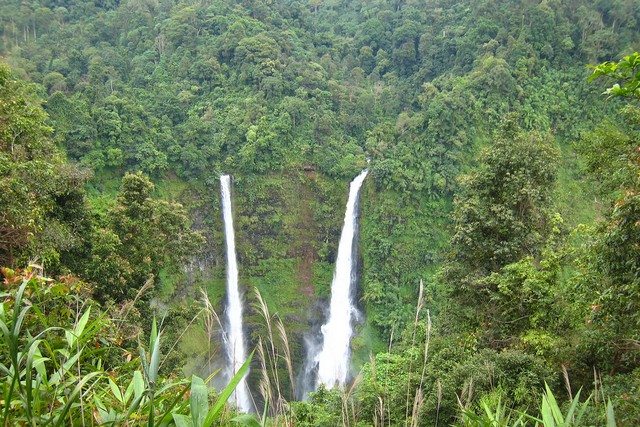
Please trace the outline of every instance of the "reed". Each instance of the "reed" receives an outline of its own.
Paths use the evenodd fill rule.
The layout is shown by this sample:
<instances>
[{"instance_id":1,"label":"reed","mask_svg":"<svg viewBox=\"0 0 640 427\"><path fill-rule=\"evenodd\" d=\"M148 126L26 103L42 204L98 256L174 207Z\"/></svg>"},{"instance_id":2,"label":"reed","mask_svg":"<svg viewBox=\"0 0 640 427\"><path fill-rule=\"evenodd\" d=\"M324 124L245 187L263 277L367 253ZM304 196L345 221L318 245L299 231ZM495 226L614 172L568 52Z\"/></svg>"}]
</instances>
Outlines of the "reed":
<instances>
[{"instance_id":1,"label":"reed","mask_svg":"<svg viewBox=\"0 0 640 427\"><path fill-rule=\"evenodd\" d=\"M292 359L290 347L288 337L282 320L278 317L276 320L276 328L278 331L283 347L283 353L284 353L281 357L284 359L289 377L290 386L291 390L290 397L293 400L295 397L295 385Z\"/></svg>"},{"instance_id":2,"label":"reed","mask_svg":"<svg viewBox=\"0 0 640 427\"><path fill-rule=\"evenodd\" d=\"M273 320L268 307L258 289L254 287L254 293L257 300L257 304L254 304L254 308L262 315L267 330L268 348L265 353L269 361L268 367L275 381L273 381L277 394L277 400L275 408L277 414L283 399L280 384L278 369L278 360L279 358L273 331ZM265 362L265 368L268 366Z\"/></svg>"},{"instance_id":3,"label":"reed","mask_svg":"<svg viewBox=\"0 0 640 427\"><path fill-rule=\"evenodd\" d=\"M412 347L415 347L416 341L416 334L418 326L420 313L424 305L424 285L422 280L420 280L419 285L419 293L415 312L415 316L413 324L412 335ZM405 426L409 426L409 413L410 401L411 378L411 374L413 370L413 360L411 359L409 363L407 378L406 394L405 401Z\"/></svg>"},{"instance_id":4,"label":"reed","mask_svg":"<svg viewBox=\"0 0 640 427\"><path fill-rule=\"evenodd\" d=\"M261 336L258 340L257 351L260 364L261 368L261 376L259 382L259 389L264 402L265 406L269 404L269 402L273 402L273 396L272 392L271 379L267 367L267 362L263 342Z\"/></svg>"},{"instance_id":5,"label":"reed","mask_svg":"<svg viewBox=\"0 0 640 427\"><path fill-rule=\"evenodd\" d=\"M341 397L341 409L343 425L344 426L356 425L356 420L355 411L353 403L353 394L359 383L361 382L362 378L360 373L353 381L349 387L342 392Z\"/></svg>"},{"instance_id":6,"label":"reed","mask_svg":"<svg viewBox=\"0 0 640 427\"><path fill-rule=\"evenodd\" d=\"M224 343L228 341L221 319L212 305L209 297L205 290L201 289L201 297L203 305L205 329L209 338L220 334ZM211 342L211 338L208 342L208 355L207 362L210 364L216 354L212 349Z\"/></svg>"}]
</instances>

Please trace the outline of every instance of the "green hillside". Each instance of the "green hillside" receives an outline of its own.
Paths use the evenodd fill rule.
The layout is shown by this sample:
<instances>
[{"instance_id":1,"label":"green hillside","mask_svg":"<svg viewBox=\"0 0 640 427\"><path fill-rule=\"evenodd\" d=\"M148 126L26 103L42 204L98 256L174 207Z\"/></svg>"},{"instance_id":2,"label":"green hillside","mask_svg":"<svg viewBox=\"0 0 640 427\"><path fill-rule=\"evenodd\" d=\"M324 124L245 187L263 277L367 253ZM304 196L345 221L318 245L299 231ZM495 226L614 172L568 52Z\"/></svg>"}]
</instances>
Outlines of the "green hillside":
<instances>
[{"instance_id":1,"label":"green hillside","mask_svg":"<svg viewBox=\"0 0 640 427\"><path fill-rule=\"evenodd\" d=\"M237 251L250 351L256 349L248 380L258 408L256 419L241 416L236 422L260 425L322 426L345 425L541 425L521 414L544 418L543 397L566 413L579 389L583 423L543 425L609 425L608 401L620 426L640 425L640 288L638 215L640 59L640 5L636 0L393 0L208 0L5 0L0 3L0 264L3 278L1 321L7 328L0 346L3 424L108 424L104 410L122 411L115 425L181 425L181 414L200 426L186 390L198 396L199 381L182 384L178 378L211 375L225 363L220 323L225 307L225 253L219 175L231 174ZM306 354L305 343L325 320L350 181L365 167L370 171L360 196L357 305L361 312L352 342L352 380L346 390L319 390L302 403L295 400ZM78 366L68 384L90 381L66 412L59 412L71 398L43 388L32 408L27 376L51 374L69 361ZM72 360L81 346L56 329L44 334L30 366L13 358L39 332L51 327L73 328L90 305L92 331L81 344L93 349ZM145 398L129 414L106 377L123 387L142 374ZM171 387L158 392L144 365L155 345L163 356L157 372ZM22 282L29 309L22 334L10 339L19 307L13 305ZM214 421L226 426L236 414L228 404ZM155 317L160 322L161 340L151 340L142 356ZM27 370L14 382L16 366ZM267 320L257 290L270 312ZM211 384L220 388L220 372Z\"/></svg>"}]
</instances>

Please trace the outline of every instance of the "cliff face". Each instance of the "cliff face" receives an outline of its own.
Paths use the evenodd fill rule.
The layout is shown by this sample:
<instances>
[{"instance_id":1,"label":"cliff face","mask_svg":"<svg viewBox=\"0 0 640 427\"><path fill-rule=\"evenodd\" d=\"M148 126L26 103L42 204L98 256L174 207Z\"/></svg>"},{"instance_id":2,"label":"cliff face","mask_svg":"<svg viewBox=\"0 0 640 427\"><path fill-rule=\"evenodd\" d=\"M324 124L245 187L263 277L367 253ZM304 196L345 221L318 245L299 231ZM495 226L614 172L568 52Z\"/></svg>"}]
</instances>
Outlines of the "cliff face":
<instances>
[{"instance_id":1,"label":"cliff face","mask_svg":"<svg viewBox=\"0 0 640 427\"><path fill-rule=\"evenodd\" d=\"M240 286L244 292L246 325L252 338L263 335L264 321L255 307L257 303L254 288L259 290L272 314L278 316L286 325L294 360L303 361L303 334L324 321L323 307L328 297L348 189L348 181L334 180L310 170L301 169L287 173L253 177L233 176L232 199L235 226ZM194 228L202 231L207 240L202 252L194 255L190 263L184 267L184 273L163 276L164 298L176 300L196 300L200 298L200 289L205 289L218 315L222 315L224 308L225 284L225 255L218 183L212 181L212 186L191 185L175 196L190 208Z\"/></svg>"}]
</instances>

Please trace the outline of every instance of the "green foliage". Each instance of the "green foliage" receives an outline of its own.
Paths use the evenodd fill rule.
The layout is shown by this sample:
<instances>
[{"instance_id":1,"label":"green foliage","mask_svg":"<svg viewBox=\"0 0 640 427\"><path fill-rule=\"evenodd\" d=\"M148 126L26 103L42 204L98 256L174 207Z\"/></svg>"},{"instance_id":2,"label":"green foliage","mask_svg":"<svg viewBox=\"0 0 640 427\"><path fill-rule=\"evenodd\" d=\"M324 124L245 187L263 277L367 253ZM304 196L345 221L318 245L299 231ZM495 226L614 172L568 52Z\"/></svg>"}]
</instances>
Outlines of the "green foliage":
<instances>
[{"instance_id":1,"label":"green foliage","mask_svg":"<svg viewBox=\"0 0 640 427\"><path fill-rule=\"evenodd\" d=\"M587 420L586 414L591 407L591 396L584 401L580 400L581 389L569 403L568 407L563 411L550 388L545 385L545 392L542 396L539 418L526 413L510 410L498 400L494 403L484 398L480 405L483 412L478 414L470 410L463 411L459 426L478 427L493 426L518 427L530 425L528 421L533 421L535 426L552 427L588 426L593 425L594 419ZM608 427L616 427L616 422L613 407L609 401L604 407L597 421Z\"/></svg>"},{"instance_id":2,"label":"green foliage","mask_svg":"<svg viewBox=\"0 0 640 427\"><path fill-rule=\"evenodd\" d=\"M97 284L97 289L101 298L112 298L118 302L127 298L132 299L144 284L158 276L162 267L169 265L178 265L192 255L203 242L201 235L188 227L188 215L180 204L152 198L153 185L147 177L139 173L125 175L122 181L122 187L115 204L107 213L108 219L103 226L95 230L92 242L91 259L86 268L86 275Z\"/></svg>"},{"instance_id":3,"label":"green foliage","mask_svg":"<svg viewBox=\"0 0 640 427\"><path fill-rule=\"evenodd\" d=\"M415 425L433 419L453 423L462 410L502 388L501 400L481 405L478 423L503 423L512 406L532 412L544 379L554 386L563 367L582 387L592 383L592 372L613 372L612 401L624 408L618 419L637 425L633 373L638 371L638 288L637 111L631 107L616 116L614 103L605 103L595 85L588 85L583 63L623 57L595 67L592 77L614 78L609 96L638 99L638 54L619 56L638 44L640 10L634 0L517 2L502 0L416 2L412 1L233 1L153 3L112 1L27 3L13 0L0 3L0 52L25 84L0 67L0 264L19 264L37 257L50 273L74 273L93 283L100 301L129 302L125 327L137 333L151 314L144 300L171 299L165 328L142 358L147 367L106 380L96 375L96 408L101 419L161 424L175 418L198 424L203 397L203 382L192 377L193 407L183 398L187 382L155 384L163 374L156 356L188 321L197 284L206 284L217 307L224 290L224 260L216 181L221 170L236 178L234 199L242 284L259 287L267 304L292 331L292 359L301 359L301 334L322 315L316 308L328 293L348 181L371 160L362 199L362 302L369 338L354 341L359 354L366 354L369 341L387 349L363 367L363 383L353 391L358 400L326 390L293 408L301 425L355 424L382 421ZM587 134L581 156L597 181L599 226L571 228L591 217L593 193L578 194L586 185L571 143L606 117L610 123ZM424 301L439 322L427 360L421 328L411 328L418 282L426 282ZM269 334L256 309L248 309L248 323L256 340ZM279 348L272 353L270 380L286 372ZM93 416L86 401L69 409L76 422ZM64 155L96 174L89 184L90 205L86 204L84 186L90 174L66 161ZM286 404L267 399L267 409L287 419ZM189 339L206 341L197 321L187 326ZM123 356L116 350L99 355L112 368ZM50 326L45 319L65 309L58 306L38 318L43 330ZM544 411L559 424L548 389ZM510 128L495 133L504 117L511 117ZM255 425L258 420L241 416L233 422ZM133 340L124 333L116 338L131 348ZM36 93L47 97L46 114ZM66 355L38 366L65 362ZM164 367L181 364L175 355ZM162 282L161 292L146 292Z\"/></svg>"},{"instance_id":4,"label":"green foliage","mask_svg":"<svg viewBox=\"0 0 640 427\"><path fill-rule=\"evenodd\" d=\"M592 297L591 319L594 327L592 338L600 341L603 347L609 350L601 362L605 365L624 370L633 370L637 365L640 355L634 343L640 338L637 332L640 319L637 314L640 301L637 278L638 264L635 248L639 239L638 230L638 160L638 107L627 105L621 115L624 120L619 123L605 123L586 136L584 149L588 170L599 185L603 200L602 217L583 262L586 266L585 271L585 281L596 293Z\"/></svg>"},{"instance_id":5,"label":"green foliage","mask_svg":"<svg viewBox=\"0 0 640 427\"><path fill-rule=\"evenodd\" d=\"M292 403L293 411L297 425L308 427L314 426L322 427L326 427L338 425L342 424L342 398L340 392L335 390L328 390L323 387L310 394L309 399L306 401Z\"/></svg>"},{"instance_id":6,"label":"green foliage","mask_svg":"<svg viewBox=\"0 0 640 427\"><path fill-rule=\"evenodd\" d=\"M607 89L605 93L614 97L621 97L640 98L640 53L634 52L633 54L625 56L618 62L607 61L594 67L590 80L594 80L604 76L617 80L617 83Z\"/></svg>"},{"instance_id":7,"label":"green foliage","mask_svg":"<svg viewBox=\"0 0 640 427\"><path fill-rule=\"evenodd\" d=\"M480 158L480 166L477 171L462 178L462 189L456 203L455 216L456 229L451 243L454 253L453 258L467 269L468 274L484 275L520 258L525 254L536 254L547 233L550 198L555 178L555 165L557 153L548 136L519 134L517 130L505 128L500 136Z\"/></svg>"},{"instance_id":8,"label":"green foliage","mask_svg":"<svg viewBox=\"0 0 640 427\"><path fill-rule=\"evenodd\" d=\"M497 140L480 156L480 164L475 171L461 178L462 189L455 202L454 215L454 233L451 240L451 252L442 276L460 307L453 310L480 333L493 348L507 346L511 336L518 335L519 328L526 328L525 324L535 326L537 316L547 319L548 309L555 307L549 286L557 280L559 267L553 257L541 268L536 266L553 225L551 218L551 199L555 176L555 166L558 154L549 137L537 134L526 134L514 127L513 121L507 121ZM556 226L561 225L561 218L556 218ZM465 309L473 302L472 310Z\"/></svg>"},{"instance_id":9,"label":"green foliage","mask_svg":"<svg viewBox=\"0 0 640 427\"><path fill-rule=\"evenodd\" d=\"M524 421L524 416L522 415L516 418L511 414L506 405L502 403L500 399L494 405L486 399L483 399L480 404L482 411L479 415L470 410L463 411L459 425L461 426L474 427L518 427L526 425ZM512 422L512 416L514 419Z\"/></svg>"},{"instance_id":10,"label":"green foliage","mask_svg":"<svg viewBox=\"0 0 640 427\"><path fill-rule=\"evenodd\" d=\"M5 64L0 63L0 265L9 265L17 259L23 262L35 252L47 266L57 268L67 253L81 248L83 234L86 234L87 220L83 202L82 186L89 173L65 163L62 155L50 138L52 129L45 124L47 117L35 92L35 87L15 79Z\"/></svg>"},{"instance_id":11,"label":"green foliage","mask_svg":"<svg viewBox=\"0 0 640 427\"><path fill-rule=\"evenodd\" d=\"M3 373L2 386L2 423L7 425L20 424L57 426L84 423L91 425L168 425L173 420L178 425L208 426L226 421L225 404L240 380L247 372L251 359L247 360L209 408L209 389L201 378L194 377L189 381L163 377L159 372L161 339L163 335L154 321L147 350L141 347L140 367L137 360L125 362L131 355L126 350L117 346L123 332L119 326L123 319L111 318L101 311L95 302L79 292L87 285L76 281L60 282L40 277L32 269L24 272L2 269L5 291L0 296L0 329L2 336L0 343L0 369ZM181 424L176 420L194 420L194 423ZM190 386L191 392L190 398L184 398Z\"/></svg>"},{"instance_id":12,"label":"green foliage","mask_svg":"<svg viewBox=\"0 0 640 427\"><path fill-rule=\"evenodd\" d=\"M189 404L190 414L186 415L175 413L171 414L177 427L185 427L189 426L198 427L210 427L221 418L220 414L226 402L233 393L238 384L247 373L250 365L253 354L253 352L234 375L222 391L211 408L209 406L208 389L204 381L197 376L193 376L191 380L191 387Z\"/></svg>"}]
</instances>

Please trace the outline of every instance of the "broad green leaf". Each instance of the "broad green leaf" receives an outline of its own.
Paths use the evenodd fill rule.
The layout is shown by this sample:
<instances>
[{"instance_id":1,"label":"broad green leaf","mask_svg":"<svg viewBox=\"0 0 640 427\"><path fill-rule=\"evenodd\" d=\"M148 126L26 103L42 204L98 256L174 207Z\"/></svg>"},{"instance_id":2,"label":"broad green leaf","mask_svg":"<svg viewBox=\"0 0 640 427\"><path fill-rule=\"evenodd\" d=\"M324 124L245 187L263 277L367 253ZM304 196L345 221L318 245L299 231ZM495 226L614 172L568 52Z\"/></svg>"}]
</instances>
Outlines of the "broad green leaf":
<instances>
[{"instance_id":1,"label":"broad green leaf","mask_svg":"<svg viewBox=\"0 0 640 427\"><path fill-rule=\"evenodd\" d=\"M555 398L549 386L545 383L546 392L545 396L547 400L548 405L551 412L554 420L557 424L561 424L564 418Z\"/></svg>"},{"instance_id":2,"label":"broad green leaf","mask_svg":"<svg viewBox=\"0 0 640 427\"><path fill-rule=\"evenodd\" d=\"M193 427L193 423L190 417L185 415L177 414L172 414L176 427Z\"/></svg>"},{"instance_id":3,"label":"broad green leaf","mask_svg":"<svg viewBox=\"0 0 640 427\"><path fill-rule=\"evenodd\" d=\"M606 417L607 427L616 427L616 423L613 405L612 404L610 400L607 402Z\"/></svg>"},{"instance_id":4,"label":"broad green leaf","mask_svg":"<svg viewBox=\"0 0 640 427\"><path fill-rule=\"evenodd\" d=\"M574 418L574 413L578 405L580 400L579 400L581 392L581 388L573 399L564 421L565 424L568 424L572 422Z\"/></svg>"},{"instance_id":5,"label":"broad green leaf","mask_svg":"<svg viewBox=\"0 0 640 427\"><path fill-rule=\"evenodd\" d=\"M240 426L247 427L261 427L261 423L257 420L255 416L251 414L240 414L229 421Z\"/></svg>"},{"instance_id":6,"label":"broad green leaf","mask_svg":"<svg viewBox=\"0 0 640 427\"><path fill-rule=\"evenodd\" d=\"M154 317L152 322L152 326L150 335L149 348L151 352L154 347L154 345L156 341L158 334L157 322L155 316Z\"/></svg>"},{"instance_id":7,"label":"broad green leaf","mask_svg":"<svg viewBox=\"0 0 640 427\"><path fill-rule=\"evenodd\" d=\"M584 415L589 407L589 403L593 395L590 395L581 406L575 418L575 424L578 425L582 425L581 421Z\"/></svg>"},{"instance_id":8,"label":"broad green leaf","mask_svg":"<svg viewBox=\"0 0 640 427\"><path fill-rule=\"evenodd\" d=\"M202 379L194 375L193 374L191 384L191 393L190 400L191 416L195 426L199 426L203 425L205 419L206 419L209 407L208 402L208 388Z\"/></svg>"},{"instance_id":9,"label":"broad green leaf","mask_svg":"<svg viewBox=\"0 0 640 427\"><path fill-rule=\"evenodd\" d=\"M128 403L130 399L133 395L134 389L134 383L133 378L132 378L124 392L123 397L124 403Z\"/></svg>"},{"instance_id":10,"label":"broad green leaf","mask_svg":"<svg viewBox=\"0 0 640 427\"><path fill-rule=\"evenodd\" d=\"M41 341L42 340L34 340L31 344L28 351L27 356L25 374L24 376L25 380L26 402L27 408L27 416L30 417L31 413L31 406L33 402L33 387L34 383L32 374L33 366L35 355Z\"/></svg>"},{"instance_id":11,"label":"broad green leaf","mask_svg":"<svg viewBox=\"0 0 640 427\"><path fill-rule=\"evenodd\" d=\"M223 389L218 398L209 412L205 420L204 427L208 427L212 425L214 421L216 421L220 412L231 395L241 380L247 374L253 355L253 351L251 354L232 378L228 385Z\"/></svg>"},{"instance_id":12,"label":"broad green leaf","mask_svg":"<svg viewBox=\"0 0 640 427\"><path fill-rule=\"evenodd\" d=\"M71 330L65 330L65 338L67 342L69 347L71 347L74 345L75 341L75 337Z\"/></svg>"},{"instance_id":13,"label":"broad green leaf","mask_svg":"<svg viewBox=\"0 0 640 427\"><path fill-rule=\"evenodd\" d=\"M155 383L157 380L159 366L160 352L160 333L158 333L153 345L151 357L149 365L149 370L148 374L150 382Z\"/></svg>"},{"instance_id":14,"label":"broad green leaf","mask_svg":"<svg viewBox=\"0 0 640 427\"><path fill-rule=\"evenodd\" d=\"M136 397L127 410L127 412L124 417L124 419L129 419L130 415L134 413L137 410L141 403L144 397L144 395L140 395L142 396Z\"/></svg>"},{"instance_id":15,"label":"broad green leaf","mask_svg":"<svg viewBox=\"0 0 640 427\"><path fill-rule=\"evenodd\" d=\"M78 323L74 329L74 334L76 338L76 339L80 337L84 331L84 330L89 319L90 312L92 307L88 307L86 311L82 316L78 322Z\"/></svg>"},{"instance_id":16,"label":"broad green leaf","mask_svg":"<svg viewBox=\"0 0 640 427\"><path fill-rule=\"evenodd\" d=\"M545 427L555 427L556 425L553 415L553 413L549 405L546 394L543 398L541 413L542 419Z\"/></svg>"},{"instance_id":17,"label":"broad green leaf","mask_svg":"<svg viewBox=\"0 0 640 427\"><path fill-rule=\"evenodd\" d=\"M124 398L120 389L116 383L109 377L108 379L108 383L112 393L117 400L121 403L125 403Z\"/></svg>"}]
</instances>

